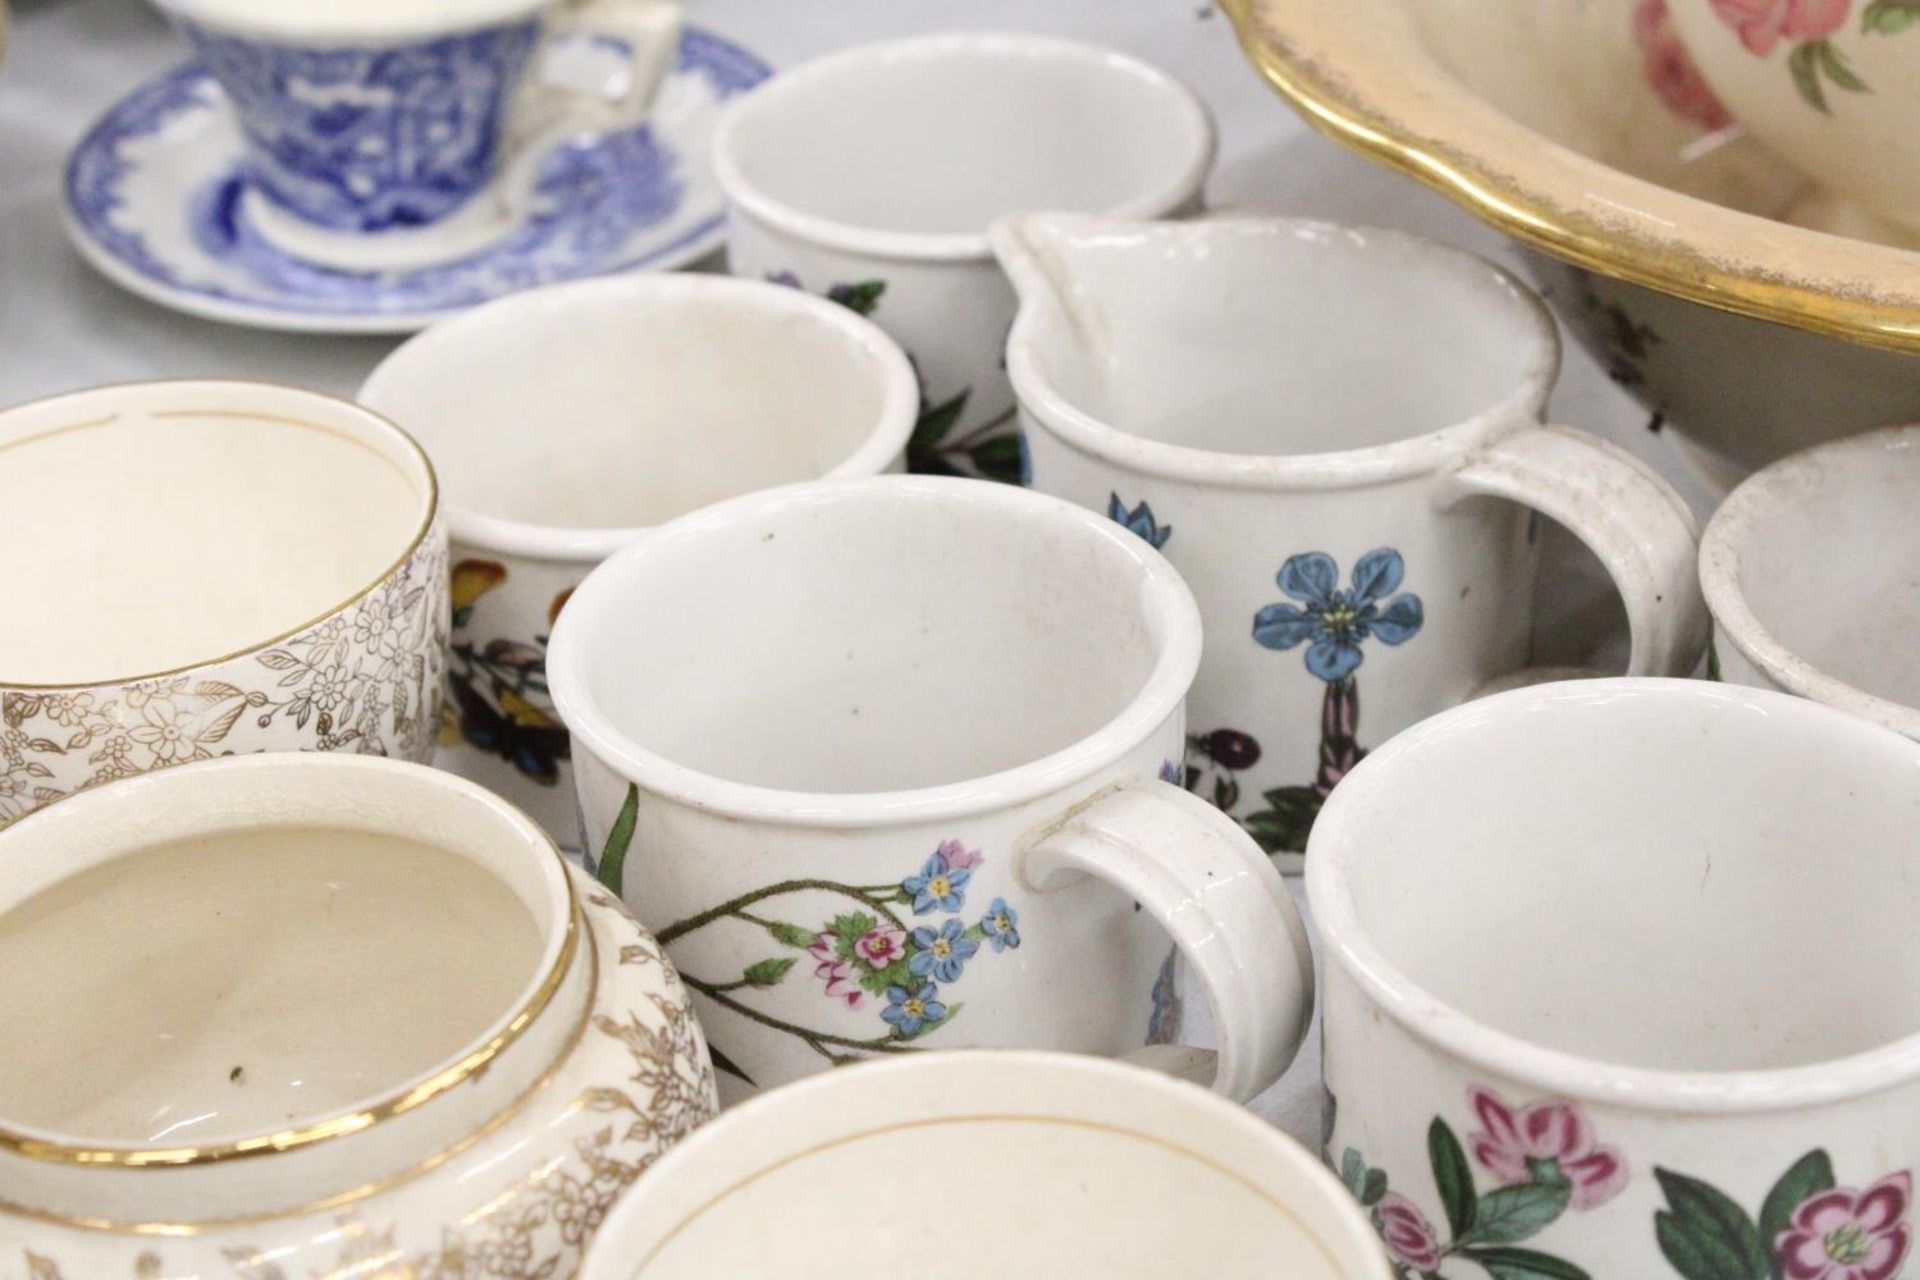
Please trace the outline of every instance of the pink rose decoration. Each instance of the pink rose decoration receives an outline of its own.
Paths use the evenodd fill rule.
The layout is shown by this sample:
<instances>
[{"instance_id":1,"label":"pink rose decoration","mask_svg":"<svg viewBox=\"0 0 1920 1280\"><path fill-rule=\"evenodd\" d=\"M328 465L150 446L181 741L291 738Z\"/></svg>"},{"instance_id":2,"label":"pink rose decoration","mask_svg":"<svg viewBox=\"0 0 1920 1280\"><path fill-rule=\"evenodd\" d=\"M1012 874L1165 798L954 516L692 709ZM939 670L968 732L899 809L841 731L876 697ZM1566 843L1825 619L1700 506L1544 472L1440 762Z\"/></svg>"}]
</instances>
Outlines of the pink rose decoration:
<instances>
[{"instance_id":1,"label":"pink rose decoration","mask_svg":"<svg viewBox=\"0 0 1920 1280\"><path fill-rule=\"evenodd\" d=\"M1576 1105L1562 1101L1546 1101L1515 1110L1490 1090L1476 1085L1469 1090L1469 1102L1483 1128L1468 1138L1475 1158L1500 1185L1516 1185L1533 1181L1532 1163L1552 1160L1571 1185L1570 1206L1577 1210L1593 1209L1621 1191L1629 1178L1626 1162L1617 1149L1597 1143L1588 1121Z\"/></svg>"},{"instance_id":2,"label":"pink rose decoration","mask_svg":"<svg viewBox=\"0 0 1920 1280\"><path fill-rule=\"evenodd\" d=\"M1846 23L1853 0L1711 0L1717 16L1736 32L1747 49L1757 56L1768 56L1782 38L1795 43L1826 38Z\"/></svg>"},{"instance_id":3,"label":"pink rose decoration","mask_svg":"<svg viewBox=\"0 0 1920 1280\"><path fill-rule=\"evenodd\" d=\"M1911 1231L1905 1220L1912 1192L1910 1175L1904 1172L1885 1178L1862 1191L1841 1187L1814 1194L1793 1210L1790 1227L1775 1239L1774 1250L1788 1280L1890 1280L1899 1273L1911 1246Z\"/></svg>"},{"instance_id":4,"label":"pink rose decoration","mask_svg":"<svg viewBox=\"0 0 1920 1280\"><path fill-rule=\"evenodd\" d=\"M937 852L945 859L949 870L970 870L976 868L984 862L984 855L977 851L970 851L957 839L949 839L939 846Z\"/></svg>"},{"instance_id":5,"label":"pink rose decoration","mask_svg":"<svg viewBox=\"0 0 1920 1280\"><path fill-rule=\"evenodd\" d=\"M1398 1263L1417 1272L1436 1271L1442 1260L1441 1246L1434 1228L1413 1203L1397 1193L1387 1193L1375 1207L1380 1233L1389 1251Z\"/></svg>"},{"instance_id":6,"label":"pink rose decoration","mask_svg":"<svg viewBox=\"0 0 1920 1280\"><path fill-rule=\"evenodd\" d=\"M808 951L816 960L815 976L824 981L827 997L844 1001L849 1009L859 1009L864 1002L864 994L855 981L850 962L839 957L836 950L837 938L830 932L820 932Z\"/></svg>"},{"instance_id":7,"label":"pink rose decoration","mask_svg":"<svg viewBox=\"0 0 1920 1280\"><path fill-rule=\"evenodd\" d=\"M870 930L857 941L854 948L857 955L875 969L884 969L903 957L906 938L904 931L884 925Z\"/></svg>"},{"instance_id":8,"label":"pink rose decoration","mask_svg":"<svg viewBox=\"0 0 1920 1280\"><path fill-rule=\"evenodd\" d=\"M1643 0L1633 14L1634 35L1641 51L1646 78L1662 102L1674 113L1709 130L1723 129L1732 123L1732 117L1712 91L1671 24L1666 0Z\"/></svg>"}]
</instances>

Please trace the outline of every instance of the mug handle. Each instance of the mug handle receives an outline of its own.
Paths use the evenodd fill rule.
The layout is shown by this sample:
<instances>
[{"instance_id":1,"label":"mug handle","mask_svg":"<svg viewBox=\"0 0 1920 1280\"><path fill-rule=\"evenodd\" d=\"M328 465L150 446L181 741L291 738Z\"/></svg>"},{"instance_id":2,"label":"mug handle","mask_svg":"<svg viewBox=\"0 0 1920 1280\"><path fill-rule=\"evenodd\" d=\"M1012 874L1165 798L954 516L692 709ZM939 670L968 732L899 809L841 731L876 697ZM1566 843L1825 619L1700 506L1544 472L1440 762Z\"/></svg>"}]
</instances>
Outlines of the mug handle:
<instances>
[{"instance_id":1,"label":"mug handle","mask_svg":"<svg viewBox=\"0 0 1920 1280\"><path fill-rule=\"evenodd\" d=\"M503 196L509 207L521 207L530 201L546 157L555 145L578 134L612 132L640 125L677 54L683 18L677 0L584 0L560 6L546 19L533 70L521 88L509 124ZM542 80L540 63L559 37L601 37L623 48L627 69L624 87L616 95Z\"/></svg>"},{"instance_id":2,"label":"mug handle","mask_svg":"<svg viewBox=\"0 0 1920 1280\"><path fill-rule=\"evenodd\" d=\"M1270 860L1231 818L1207 802L1167 782L1149 779L1110 786L1078 805L1057 822L1020 842L1015 872L1033 891L1045 893L1092 876L1134 899L1170 935L1208 994L1217 1036L1211 1088L1237 1101L1248 1101L1277 1081L1291 1062L1307 1032L1313 1005L1313 963L1305 929L1285 884ZM1205 1051L1153 1046L1134 1060L1186 1077L1205 1065Z\"/></svg>"},{"instance_id":3,"label":"mug handle","mask_svg":"<svg viewBox=\"0 0 1920 1280\"><path fill-rule=\"evenodd\" d=\"M1631 454L1595 436L1569 428L1543 425L1525 428L1473 454L1452 476L1460 493L1447 504L1478 495L1503 498L1537 510L1565 526L1598 556L1624 601L1631 639L1627 676L1690 676L1705 650L1709 620L1697 577L1698 525L1683 499L1663 478ZM1480 692L1577 674L1597 674L1586 670L1527 671L1496 679Z\"/></svg>"}]
</instances>

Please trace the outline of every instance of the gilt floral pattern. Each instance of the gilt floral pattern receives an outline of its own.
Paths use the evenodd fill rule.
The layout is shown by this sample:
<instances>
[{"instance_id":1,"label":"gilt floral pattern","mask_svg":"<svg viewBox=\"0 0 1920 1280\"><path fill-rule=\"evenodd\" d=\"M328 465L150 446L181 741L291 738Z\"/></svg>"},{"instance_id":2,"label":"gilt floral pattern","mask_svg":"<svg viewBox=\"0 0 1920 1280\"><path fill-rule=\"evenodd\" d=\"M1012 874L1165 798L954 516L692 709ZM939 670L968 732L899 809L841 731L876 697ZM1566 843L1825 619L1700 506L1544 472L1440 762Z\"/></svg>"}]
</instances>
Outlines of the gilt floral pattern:
<instances>
[{"instance_id":1,"label":"gilt floral pattern","mask_svg":"<svg viewBox=\"0 0 1920 1280\"><path fill-rule=\"evenodd\" d=\"M1628 1185L1628 1165L1618 1150L1599 1141L1583 1111L1573 1102L1553 1099L1515 1107L1491 1090L1475 1084L1465 1099L1479 1127L1464 1145L1444 1118L1435 1116L1427 1132L1428 1161L1440 1211L1437 1222L1412 1198L1391 1188L1388 1171L1370 1166L1357 1148L1346 1148L1339 1163L1340 1177L1365 1208L1388 1251L1397 1278L1445 1278L1467 1265L1496 1280L1590 1280L1589 1273L1572 1261L1527 1243L1567 1213L1591 1212L1616 1196Z\"/></svg>"},{"instance_id":2,"label":"gilt floral pattern","mask_svg":"<svg viewBox=\"0 0 1920 1280\"><path fill-rule=\"evenodd\" d=\"M1793 1163L1768 1190L1756 1217L1711 1183L1664 1168L1654 1169L1666 1205L1655 1214L1655 1235L1661 1252L1675 1273L1687 1280L1893 1280L1900 1275L1912 1249L1912 1181L1910 1171L1897 1172L1865 1186L1838 1185L1829 1153L1815 1148Z\"/></svg>"},{"instance_id":3,"label":"gilt floral pattern","mask_svg":"<svg viewBox=\"0 0 1920 1280\"><path fill-rule=\"evenodd\" d=\"M555 1126L573 1135L541 1161L525 1155L528 1172L522 1180L468 1213L449 1214L445 1225L431 1227L418 1209L395 1216L376 1200L363 1201L328 1218L286 1218L281 1239L235 1238L227 1231L143 1247L133 1238L83 1234L83 1241L103 1240L127 1259L115 1269L62 1260L51 1243L20 1254L28 1280L156 1280L194 1275L207 1280L549 1280L576 1274L582 1254L619 1196L665 1151L714 1115L718 1105L713 1070L681 984L657 943L636 929L618 902L598 891L587 898L603 972L656 969L658 981L633 1008L618 999L597 999L589 1036L575 1053L602 1055L592 1084L580 1089L573 1107Z\"/></svg>"},{"instance_id":4,"label":"gilt floral pattern","mask_svg":"<svg viewBox=\"0 0 1920 1280\"><path fill-rule=\"evenodd\" d=\"M348 751L425 762L434 746L449 629L445 535L436 523L410 558L369 593L307 629L254 652L173 675L124 684L52 689L0 689L0 825L85 788L169 766L224 755L270 750Z\"/></svg>"}]
</instances>

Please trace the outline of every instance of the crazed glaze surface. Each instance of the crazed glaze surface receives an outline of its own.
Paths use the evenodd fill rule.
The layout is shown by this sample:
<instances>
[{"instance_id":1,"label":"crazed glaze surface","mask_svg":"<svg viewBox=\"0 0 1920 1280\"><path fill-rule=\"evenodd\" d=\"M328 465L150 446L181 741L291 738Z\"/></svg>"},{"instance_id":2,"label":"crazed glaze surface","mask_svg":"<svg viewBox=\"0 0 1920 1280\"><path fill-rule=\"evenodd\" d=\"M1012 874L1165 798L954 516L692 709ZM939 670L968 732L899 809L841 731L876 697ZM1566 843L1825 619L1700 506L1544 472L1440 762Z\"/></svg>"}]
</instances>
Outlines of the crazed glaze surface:
<instances>
[{"instance_id":1,"label":"crazed glaze surface","mask_svg":"<svg viewBox=\"0 0 1920 1280\"><path fill-rule=\"evenodd\" d=\"M344 758L265 756L182 769L136 797L129 783L34 817L0 836L36 875L57 875L59 859L82 857L70 834L90 832L98 847L139 849L154 826L165 836L241 823L322 822L442 840L515 886L540 923L548 975L494 1041L443 1074L444 1087L419 1086L416 1097L364 1113L365 1125L317 1125L259 1151L208 1147L142 1166L139 1154L161 1146L114 1150L112 1163L69 1164L65 1148L36 1151L4 1120L5 1203L0 1203L0 1275L31 1280L191 1275L251 1280L388 1275L556 1280L573 1275L583 1248L614 1200L660 1153L714 1113L712 1070L680 982L656 945L607 894L564 865L530 821L470 784L413 767ZM207 799L212 794L245 797L236 816ZM245 1088L222 1072L219 1088Z\"/></svg>"},{"instance_id":2,"label":"crazed glaze surface","mask_svg":"<svg viewBox=\"0 0 1920 1280\"><path fill-rule=\"evenodd\" d=\"M998 223L994 243L1023 300L1007 354L1032 458L1032 485L1107 515L1164 553L1187 577L1203 610L1207 649L1195 687L1185 761L1188 786L1232 813L1265 848L1297 860L1320 805L1373 744L1527 666L1539 511L1557 518L1596 549L1628 603L1634 674L1686 675L1705 645L1692 520L1668 485L1599 440L1538 422L1559 358L1550 320L1525 288L1481 260L1411 236L1304 221L1217 218L1175 225L1040 214Z\"/></svg>"},{"instance_id":3,"label":"crazed glaze surface","mask_svg":"<svg viewBox=\"0 0 1920 1280\"><path fill-rule=\"evenodd\" d=\"M1366 760L1332 798L1316 831L1307 888L1324 941L1324 1080L1335 1101L1326 1153L1373 1217L1403 1276L1502 1271L1547 1276L1891 1280L1911 1251L1911 1171L1920 1152L1920 973L1901 923L1916 907L1900 832L1920 813L1920 747L1862 720L1780 694L1693 681L1606 680L1550 685L1498 695L1428 720ZM1812 899L1847 900L1851 912L1815 918L1803 908ZM1867 989L1846 989L1863 967L1878 976ZM1808 857L1820 845L1850 851L1844 859Z\"/></svg>"},{"instance_id":4,"label":"crazed glaze surface","mask_svg":"<svg viewBox=\"0 0 1920 1280\"><path fill-rule=\"evenodd\" d=\"M664 1280L752 1273L773 1259L799 1276L834 1274L861 1237L946 1215L953 1185L968 1189L951 1214L974 1233L972 1247L935 1248L915 1259L915 1274L948 1280L1010 1267L1016 1274L1097 1275L1119 1280L1193 1274L1232 1280L1283 1275L1296 1280L1387 1280L1388 1267L1364 1220L1319 1162L1262 1122L1193 1087L1139 1069L1050 1053L975 1052L852 1067L760 1099L719 1121L615 1210L583 1273L590 1280Z\"/></svg>"},{"instance_id":5,"label":"crazed glaze surface","mask_svg":"<svg viewBox=\"0 0 1920 1280\"><path fill-rule=\"evenodd\" d=\"M1799 226L1780 218L1824 219L1801 178L1748 139L1713 133L1724 121L1650 0L1595 0L1542 6L1525 0L1364 0L1330 11L1310 0L1233 0L1228 6L1253 62L1309 122L1388 165L1428 183L1535 250L1541 250L1550 297L1581 339L1646 402L1708 451L1710 468L1727 480L1809 443L1920 414L1920 360L1890 352L1920 352L1920 255Z\"/></svg>"}]
</instances>

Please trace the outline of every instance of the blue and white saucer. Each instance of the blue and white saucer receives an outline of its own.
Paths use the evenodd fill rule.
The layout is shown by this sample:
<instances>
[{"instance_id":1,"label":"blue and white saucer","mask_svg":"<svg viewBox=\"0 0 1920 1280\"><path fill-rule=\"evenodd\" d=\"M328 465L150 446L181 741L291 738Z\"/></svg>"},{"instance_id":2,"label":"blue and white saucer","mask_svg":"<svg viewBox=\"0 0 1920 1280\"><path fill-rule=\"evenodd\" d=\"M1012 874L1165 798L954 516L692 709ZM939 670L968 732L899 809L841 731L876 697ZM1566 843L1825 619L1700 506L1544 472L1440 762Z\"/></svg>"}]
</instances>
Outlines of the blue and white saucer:
<instances>
[{"instance_id":1,"label":"blue and white saucer","mask_svg":"<svg viewBox=\"0 0 1920 1280\"><path fill-rule=\"evenodd\" d=\"M710 164L712 131L722 103L770 75L762 60L708 31L685 32L676 71L665 81L644 128L569 144L550 157L540 177L533 211L520 227L473 257L417 269L365 274L328 269L294 258L272 244L246 219L240 135L222 92L209 75L192 64L165 73L118 103L91 129L69 158L66 186L68 232L85 259L117 284L162 305L213 320L264 328L335 333L402 333L503 294L553 282L634 269L671 269L698 260L724 242L724 203Z\"/></svg>"}]
</instances>

